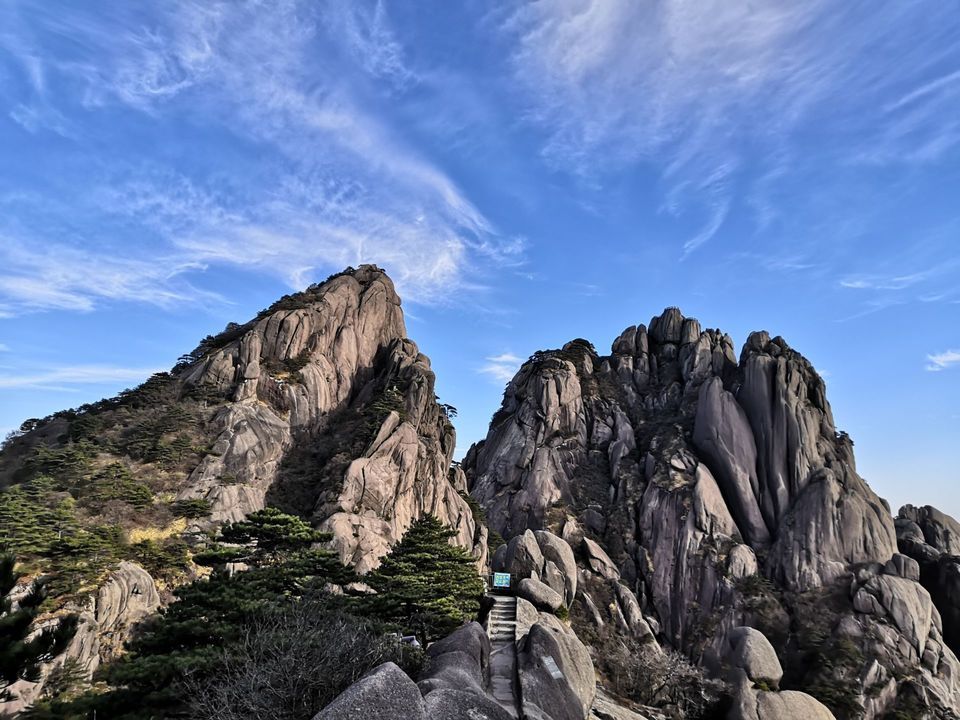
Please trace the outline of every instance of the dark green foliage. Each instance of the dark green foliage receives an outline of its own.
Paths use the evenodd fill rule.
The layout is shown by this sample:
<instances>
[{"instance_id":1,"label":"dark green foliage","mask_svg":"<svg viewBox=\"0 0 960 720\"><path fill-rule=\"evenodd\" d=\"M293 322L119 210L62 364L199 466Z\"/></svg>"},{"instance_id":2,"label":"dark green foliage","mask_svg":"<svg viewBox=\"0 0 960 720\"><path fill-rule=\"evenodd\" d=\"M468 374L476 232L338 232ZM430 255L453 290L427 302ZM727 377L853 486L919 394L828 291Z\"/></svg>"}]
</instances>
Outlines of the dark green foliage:
<instances>
[{"instance_id":1,"label":"dark green foliage","mask_svg":"<svg viewBox=\"0 0 960 720\"><path fill-rule=\"evenodd\" d=\"M172 537L159 541L148 539L132 544L129 553L131 557L156 579L174 581L185 575L190 569L190 555L188 545L182 539Z\"/></svg>"},{"instance_id":2,"label":"dark green foliage","mask_svg":"<svg viewBox=\"0 0 960 720\"><path fill-rule=\"evenodd\" d=\"M776 589L767 579L756 576L737 581L737 587L744 599L743 607L752 613L755 626L765 634L777 650L784 669L781 689L803 690L827 705L839 720L856 720L862 717L864 710L858 699L859 676L866 660L861 649L853 640L836 634L837 623L852 610L848 579L840 579L832 585L802 593L794 593Z\"/></svg>"},{"instance_id":3,"label":"dark green foliage","mask_svg":"<svg viewBox=\"0 0 960 720\"><path fill-rule=\"evenodd\" d=\"M296 382L303 382L303 379L299 372L309 364L311 356L309 350L305 349L294 358L268 359L263 361L263 369L268 373L276 376L285 375L286 379L290 379Z\"/></svg>"},{"instance_id":4,"label":"dark green foliage","mask_svg":"<svg viewBox=\"0 0 960 720\"><path fill-rule=\"evenodd\" d=\"M396 385L390 385L371 401L363 411L366 418L367 443L372 440L384 421L391 412L397 412L402 422L406 417L404 397Z\"/></svg>"},{"instance_id":5,"label":"dark green foliage","mask_svg":"<svg viewBox=\"0 0 960 720\"><path fill-rule=\"evenodd\" d=\"M153 492L144 484L136 481L127 467L119 463L113 463L95 474L89 482L76 489L79 503L95 512L101 510L103 506L112 501L121 501L138 510L142 510L153 503Z\"/></svg>"},{"instance_id":6,"label":"dark green foliage","mask_svg":"<svg viewBox=\"0 0 960 720\"><path fill-rule=\"evenodd\" d=\"M169 578L182 574L185 566L183 546L165 541L162 545L130 547L125 540L125 530L168 526L173 509L190 518L206 516L208 507L200 501L173 507L156 499L174 488L198 462L210 440L207 422L211 409L181 395L182 383L169 374L159 373L135 389L122 392L117 397L27 422L24 433L8 444L0 455L0 478L13 483L0 490L0 549L15 552L26 567L47 577L45 609L60 607L75 593L93 588L105 572L122 559L146 560L157 575Z\"/></svg>"},{"instance_id":7,"label":"dark green foliage","mask_svg":"<svg viewBox=\"0 0 960 720\"><path fill-rule=\"evenodd\" d=\"M9 685L21 679L35 681L39 675L41 663L48 661L64 650L76 630L77 618L74 614L63 617L56 625L46 629L30 640L31 624L38 614L45 595L43 582L35 582L28 593L20 599L15 610L12 601L5 597L14 587L19 577L15 569L16 563L14 555L0 555L0 701L9 699L7 689Z\"/></svg>"},{"instance_id":8,"label":"dark green foliage","mask_svg":"<svg viewBox=\"0 0 960 720\"><path fill-rule=\"evenodd\" d=\"M501 534L492 528L489 528L487 542L488 551L491 557L496 552L498 548L506 543Z\"/></svg>"},{"instance_id":9,"label":"dark green foliage","mask_svg":"<svg viewBox=\"0 0 960 720\"><path fill-rule=\"evenodd\" d=\"M475 530L473 539L474 543L478 542L481 536L482 529L486 524L486 513L476 500L468 493L457 491L461 498L466 502L470 509L472 518L474 520ZM490 534L495 531L488 530L488 542L489 544ZM502 544L504 540L498 535Z\"/></svg>"},{"instance_id":10,"label":"dark green foliage","mask_svg":"<svg viewBox=\"0 0 960 720\"><path fill-rule=\"evenodd\" d=\"M483 587L474 559L464 550L448 542L456 533L429 514L415 522L377 568L365 580L380 594L369 599L373 610L381 618L394 624L402 630L414 631L424 645L446 635L465 621L473 619L479 610Z\"/></svg>"},{"instance_id":11,"label":"dark green foliage","mask_svg":"<svg viewBox=\"0 0 960 720\"><path fill-rule=\"evenodd\" d=\"M230 562L243 562L249 564L264 565L281 562L297 553L307 550L312 545L330 540L330 535L317 531L301 519L284 513L275 508L269 507L251 514L244 520L227 524L221 529L218 541L210 550L196 554L195 561L201 564L214 565Z\"/></svg>"},{"instance_id":12,"label":"dark green foliage","mask_svg":"<svg viewBox=\"0 0 960 720\"><path fill-rule=\"evenodd\" d=\"M190 683L209 681L223 670L223 661L241 644L255 619L281 612L298 598L319 596L327 583L345 583L354 577L331 551L310 549L310 545L324 536L297 519L270 509L253 514L245 521L224 526L221 538L244 542L245 560L251 568L233 575L218 567L209 579L179 588L177 600L157 616L144 622L128 647L128 655L104 669L100 676L112 689L102 694L89 693L69 701L51 701L36 708L26 718L88 718L95 709L100 717L121 718L182 717L188 697L183 683L189 675ZM155 554L175 552L175 547L139 542L134 548L148 564ZM162 556L157 562L165 566L174 561Z\"/></svg>"},{"instance_id":13,"label":"dark green foliage","mask_svg":"<svg viewBox=\"0 0 960 720\"><path fill-rule=\"evenodd\" d=\"M212 506L211 501L201 498L190 498L192 499L181 500L174 503L171 508L174 515L189 519L197 519L206 517L210 514Z\"/></svg>"},{"instance_id":14,"label":"dark green foliage","mask_svg":"<svg viewBox=\"0 0 960 720\"><path fill-rule=\"evenodd\" d=\"M759 574L756 574L736 579L733 583L740 595L740 607L751 619L751 624L763 633L775 648L783 648L787 641L789 626L789 617L785 609L777 587L767 578Z\"/></svg>"},{"instance_id":15,"label":"dark green foliage","mask_svg":"<svg viewBox=\"0 0 960 720\"><path fill-rule=\"evenodd\" d=\"M125 544L119 527L80 522L77 513L77 504L71 495L57 489L57 483L50 477L40 476L32 480L0 492L0 549L17 554L27 563L40 565L47 574L46 589L51 600L74 593L83 586L92 583L110 566L125 556Z\"/></svg>"},{"instance_id":16,"label":"dark green foliage","mask_svg":"<svg viewBox=\"0 0 960 720\"><path fill-rule=\"evenodd\" d=\"M35 449L33 456L29 458L25 464L26 471L32 476L43 475L55 477L61 487L66 488L82 479L90 472L91 462L96 454L96 447L86 439L78 442L71 442L61 447L52 447L41 445Z\"/></svg>"},{"instance_id":17,"label":"dark green foliage","mask_svg":"<svg viewBox=\"0 0 960 720\"><path fill-rule=\"evenodd\" d=\"M448 419L452 419L457 417L458 411L456 407L450 404L444 403L439 404L442 412L446 415ZM440 398L437 398L438 403Z\"/></svg>"},{"instance_id":18,"label":"dark green foliage","mask_svg":"<svg viewBox=\"0 0 960 720\"><path fill-rule=\"evenodd\" d=\"M828 706L839 720L856 720L863 717L864 709L858 700L857 683L859 672L865 661L863 653L851 640L844 638L831 638L817 649L814 660L817 664L811 667L812 680L805 686L805 691Z\"/></svg>"}]
</instances>

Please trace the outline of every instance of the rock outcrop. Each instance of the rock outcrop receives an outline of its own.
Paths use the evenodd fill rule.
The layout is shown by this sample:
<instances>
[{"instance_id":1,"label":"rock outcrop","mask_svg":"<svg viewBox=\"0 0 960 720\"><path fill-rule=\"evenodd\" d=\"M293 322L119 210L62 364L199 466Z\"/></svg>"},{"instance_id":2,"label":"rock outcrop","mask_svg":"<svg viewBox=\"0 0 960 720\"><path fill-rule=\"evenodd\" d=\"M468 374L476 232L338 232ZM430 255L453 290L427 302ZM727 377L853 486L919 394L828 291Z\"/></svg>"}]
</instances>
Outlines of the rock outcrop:
<instances>
[{"instance_id":1,"label":"rock outcrop","mask_svg":"<svg viewBox=\"0 0 960 720\"><path fill-rule=\"evenodd\" d=\"M393 663L386 663L376 668L348 688L316 716L314 720L342 720L357 718L427 720L460 720L465 717L474 720L512 720L512 716L495 701L489 692L490 643L482 627L475 622L466 624L446 638L431 645L427 652L429 660L419 682L415 683Z\"/></svg>"},{"instance_id":2,"label":"rock outcrop","mask_svg":"<svg viewBox=\"0 0 960 720\"><path fill-rule=\"evenodd\" d=\"M582 338L530 357L508 386L485 439L470 449L461 465L452 465L455 437L448 407L438 403L430 361L407 336L400 301L388 277L376 267L363 265L281 300L249 322L208 338L159 381L151 409L98 445L92 439L102 428L78 411L38 421L0 457L0 482L23 482L27 460L37 448L86 444L97 467L113 453L126 474L156 462L125 443L128 430L165 434L185 416L198 427L184 441L193 456L146 490L208 507L209 515L192 518L187 538L272 504L329 531L341 559L362 573L371 569L417 518L430 513L456 530L454 541L472 552L479 566L515 575L516 618L505 641L515 665L506 704L491 693L491 645L482 627L471 622L428 649L429 664L417 684L391 663L379 666L349 688L316 718L506 719L518 708L532 720L640 719L614 698L612 658L676 660L674 649L726 684L732 720L918 717L960 718L960 523L933 508L905 506L896 519L856 471L852 441L835 426L823 381L809 362L779 337L752 332L737 358L731 338L670 307L648 324L626 328L604 356ZM89 679L98 665L119 655L132 625L162 605L156 585L144 568L126 561L98 580L101 586L62 611L79 614L79 627L67 651L42 668L44 678L68 660ZM40 694L43 682L12 686L20 709ZM507 542L489 559L482 516ZM35 630L60 622L63 613L42 617ZM109 412L130 413L120 400L105 403ZM149 414L164 415L164 424L143 425ZM471 512L468 490L485 513Z\"/></svg>"},{"instance_id":3,"label":"rock outcrop","mask_svg":"<svg viewBox=\"0 0 960 720\"><path fill-rule=\"evenodd\" d=\"M898 546L904 555L893 556L903 570L897 573L921 583L928 592L942 619L943 640L954 653L960 652L960 523L935 508L928 506L918 508L908 505L900 509L896 522Z\"/></svg>"},{"instance_id":4,"label":"rock outcrop","mask_svg":"<svg viewBox=\"0 0 960 720\"><path fill-rule=\"evenodd\" d=\"M827 707L809 695L795 691L777 691L783 672L775 651L762 633L750 627L737 627L729 633L726 660L730 666L731 684L734 696L732 709L727 716L728 720L835 720L834 716Z\"/></svg>"},{"instance_id":5,"label":"rock outcrop","mask_svg":"<svg viewBox=\"0 0 960 720\"><path fill-rule=\"evenodd\" d=\"M95 596L88 598L85 604L70 603L60 613L42 620L35 629L35 633L58 624L64 614L75 612L78 617L77 629L64 652L42 665L38 683L21 680L8 687L12 700L0 704L0 711L14 714L31 705L40 695L47 679L55 671L69 664L75 677L81 681L90 681L101 663L116 659L122 651L124 642L128 639L135 624L157 610L161 604L155 581L139 564L124 561L109 576Z\"/></svg>"},{"instance_id":6,"label":"rock outcrop","mask_svg":"<svg viewBox=\"0 0 960 720\"><path fill-rule=\"evenodd\" d=\"M818 713L812 698L791 694L811 684L827 699L833 686L846 687L867 720L920 703L922 708L960 712L952 671L956 658L943 640L936 605L956 597L955 568L948 559L960 537L960 528L932 510L905 510L896 528L888 507L857 474L850 438L836 429L823 381L809 362L781 338L752 332L737 359L731 338L669 308L646 325L629 327L614 341L609 355L599 355L586 340L574 340L558 350L535 353L510 383L485 439L470 449L463 464L472 494L486 511L491 526L509 541L492 564L560 589L558 576L573 577L573 572L547 573L545 553L535 537L544 531L567 541L578 569L571 614L574 629L605 637L631 637L679 649L693 661L716 666L739 626L780 626L773 647L786 668L784 692L754 697L752 712ZM812 643L824 654L840 653L829 678L805 664L795 648ZM816 619L815 641L799 637L813 621L805 609L822 597L833 598ZM906 555L920 562L922 585ZM604 649L593 648L601 663Z\"/></svg>"},{"instance_id":7,"label":"rock outcrop","mask_svg":"<svg viewBox=\"0 0 960 720\"><path fill-rule=\"evenodd\" d=\"M332 543L343 561L362 573L372 569L415 520L429 513L456 531L454 541L474 554L479 568L486 567L486 527L478 522L465 498L466 484L462 471L452 465L456 436L445 406L438 401L430 361L407 336L401 304L392 282L381 269L367 265L335 275L325 282L284 298L243 325L229 325L222 333L206 338L168 374L159 374L141 388L106 401L38 421L0 455L0 485L31 477L30 460L38 449L66 451L81 438L90 455L77 462L94 472L109 461L120 475L153 477L153 487L131 481L138 491L153 492L158 505L167 508L193 501L192 508L207 507L181 534L190 543L225 522L238 520L269 505L305 518L333 536ZM114 657L122 647L129 624L160 607L158 592L130 563L123 563L88 600L78 602L79 628L67 655L89 677L101 658ZM175 451L191 458L159 467L156 459L130 443L132 433L141 445L169 450L171 434L183 432L176 441L191 449ZM124 530L137 529L132 506L126 510ZM31 685L19 694L34 697L40 689ZM149 528L169 536L169 528Z\"/></svg>"},{"instance_id":8,"label":"rock outcrop","mask_svg":"<svg viewBox=\"0 0 960 720\"><path fill-rule=\"evenodd\" d=\"M179 494L182 499L203 498L212 503L212 521L235 520L268 504L294 505L297 512L311 511L323 529L331 531L342 559L362 572L371 569L416 518L429 512L458 531L457 542L480 555L486 547L468 506L449 479L456 432L434 394L434 377L429 360L407 336L400 301L389 278L375 266L362 266L278 303L247 324L235 327L199 347L196 360L178 373L187 386L207 388L228 399L214 420L219 430L212 450L193 472ZM311 465L316 474L305 484L289 466Z\"/></svg>"}]
</instances>

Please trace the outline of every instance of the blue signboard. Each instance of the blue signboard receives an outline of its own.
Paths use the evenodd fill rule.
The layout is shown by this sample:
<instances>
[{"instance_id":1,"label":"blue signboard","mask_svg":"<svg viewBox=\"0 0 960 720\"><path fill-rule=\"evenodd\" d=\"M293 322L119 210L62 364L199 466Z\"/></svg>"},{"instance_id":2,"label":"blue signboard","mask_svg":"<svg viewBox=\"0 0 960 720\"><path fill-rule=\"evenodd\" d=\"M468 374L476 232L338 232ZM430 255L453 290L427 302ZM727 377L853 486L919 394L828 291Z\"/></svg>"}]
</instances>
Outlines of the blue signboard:
<instances>
[{"instance_id":1,"label":"blue signboard","mask_svg":"<svg viewBox=\"0 0 960 720\"><path fill-rule=\"evenodd\" d=\"M509 588L511 576L509 573L503 573L495 572L493 575L493 588Z\"/></svg>"}]
</instances>

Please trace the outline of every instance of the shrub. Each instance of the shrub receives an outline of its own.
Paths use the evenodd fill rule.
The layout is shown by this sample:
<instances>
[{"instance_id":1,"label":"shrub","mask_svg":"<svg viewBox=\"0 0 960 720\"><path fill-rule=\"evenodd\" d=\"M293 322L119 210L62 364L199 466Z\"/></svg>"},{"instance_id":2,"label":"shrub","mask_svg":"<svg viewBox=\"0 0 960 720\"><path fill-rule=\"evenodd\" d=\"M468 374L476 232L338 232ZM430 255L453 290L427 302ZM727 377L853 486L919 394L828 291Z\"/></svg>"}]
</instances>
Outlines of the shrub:
<instances>
[{"instance_id":1,"label":"shrub","mask_svg":"<svg viewBox=\"0 0 960 720\"><path fill-rule=\"evenodd\" d=\"M403 657L403 648L391 636L380 633L367 621L358 619L322 601L293 601L277 612L260 615L245 627L241 640L227 650L221 650L215 660L219 668L214 677L201 679L188 676L185 686L193 717L197 720L246 720L252 717L270 718L274 720L309 720L342 691L372 668L389 660L402 664L410 660Z\"/></svg>"},{"instance_id":2,"label":"shrub","mask_svg":"<svg viewBox=\"0 0 960 720\"><path fill-rule=\"evenodd\" d=\"M702 668L693 665L680 654L670 649L661 651L651 644L642 644L631 638L618 642L605 658L614 689L620 694L642 704L664 709L670 711L673 717L681 719L695 719L707 716L719 703L725 690L724 683L707 678Z\"/></svg>"},{"instance_id":3,"label":"shrub","mask_svg":"<svg viewBox=\"0 0 960 720\"><path fill-rule=\"evenodd\" d=\"M171 510L175 516L190 519L196 519L205 517L209 515L211 511L212 505L209 500L201 498L193 498L178 501L173 504Z\"/></svg>"}]
</instances>

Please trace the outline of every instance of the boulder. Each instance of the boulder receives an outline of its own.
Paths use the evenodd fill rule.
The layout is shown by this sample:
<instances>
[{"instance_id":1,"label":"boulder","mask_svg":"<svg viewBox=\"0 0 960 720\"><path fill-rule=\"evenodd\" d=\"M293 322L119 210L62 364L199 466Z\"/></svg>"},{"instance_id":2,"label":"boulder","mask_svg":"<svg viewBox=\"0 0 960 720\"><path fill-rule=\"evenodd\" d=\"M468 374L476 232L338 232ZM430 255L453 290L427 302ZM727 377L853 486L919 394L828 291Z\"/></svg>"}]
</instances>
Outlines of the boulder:
<instances>
[{"instance_id":1,"label":"boulder","mask_svg":"<svg viewBox=\"0 0 960 720\"><path fill-rule=\"evenodd\" d=\"M619 579L620 575L619 571L615 564L599 544L593 540L588 538L583 538L583 546L587 559L588 565L593 572L607 579Z\"/></svg>"},{"instance_id":2,"label":"boulder","mask_svg":"<svg viewBox=\"0 0 960 720\"><path fill-rule=\"evenodd\" d=\"M916 582L920 582L920 568L918 562L914 559L896 552L884 566L884 573L896 576Z\"/></svg>"},{"instance_id":3,"label":"boulder","mask_svg":"<svg viewBox=\"0 0 960 720\"><path fill-rule=\"evenodd\" d=\"M755 553L749 546L742 544L738 544L733 546L729 552L727 566L729 575L733 578L737 579L754 575L758 572L758 565Z\"/></svg>"},{"instance_id":4,"label":"boulder","mask_svg":"<svg viewBox=\"0 0 960 720\"><path fill-rule=\"evenodd\" d=\"M544 558L554 563L564 579L564 602L567 606L571 606L576 595L577 583L577 566L573 550L567 541L550 532L538 530L534 534Z\"/></svg>"},{"instance_id":5,"label":"boulder","mask_svg":"<svg viewBox=\"0 0 960 720\"><path fill-rule=\"evenodd\" d=\"M537 580L530 578L525 578L519 582L517 589L517 594L519 597L527 600L538 608L556 612L563 604L563 597L547 585Z\"/></svg>"},{"instance_id":6,"label":"boulder","mask_svg":"<svg viewBox=\"0 0 960 720\"><path fill-rule=\"evenodd\" d=\"M763 682L774 688L778 686L783 674L781 665L774 649L765 636L759 631L750 627L737 627L730 631L727 637L728 648L726 659L731 666L743 670L747 677L754 682Z\"/></svg>"},{"instance_id":7,"label":"boulder","mask_svg":"<svg viewBox=\"0 0 960 720\"><path fill-rule=\"evenodd\" d=\"M527 529L525 532L511 539L507 545L507 549L504 559L504 567L517 579L533 577L539 579L544 563L544 557L533 531Z\"/></svg>"},{"instance_id":8,"label":"boulder","mask_svg":"<svg viewBox=\"0 0 960 720\"><path fill-rule=\"evenodd\" d=\"M739 675L734 679L733 702L727 716L727 720L837 720L826 706L807 694L795 691L766 691L757 689L742 670L738 670Z\"/></svg>"},{"instance_id":9,"label":"boulder","mask_svg":"<svg viewBox=\"0 0 960 720\"><path fill-rule=\"evenodd\" d=\"M360 718L367 720L428 720L425 703L417 686L398 666L391 662L387 662L373 669L359 680L351 685L318 714L313 720L356 720Z\"/></svg>"},{"instance_id":10,"label":"boulder","mask_svg":"<svg viewBox=\"0 0 960 720\"><path fill-rule=\"evenodd\" d=\"M811 696L799 691L784 691L780 692L758 692L758 720L836 720L834 716L827 707Z\"/></svg>"},{"instance_id":11,"label":"boulder","mask_svg":"<svg viewBox=\"0 0 960 720\"><path fill-rule=\"evenodd\" d=\"M592 660L588 650L572 632L538 622L531 627L520 649L518 668L524 712L528 717L542 717L554 720L585 720L589 714L596 690L596 682Z\"/></svg>"},{"instance_id":12,"label":"boulder","mask_svg":"<svg viewBox=\"0 0 960 720\"><path fill-rule=\"evenodd\" d=\"M647 717L624 707L615 699L598 687L596 695L589 719L592 720L648 720Z\"/></svg>"},{"instance_id":13,"label":"boulder","mask_svg":"<svg viewBox=\"0 0 960 720\"><path fill-rule=\"evenodd\" d=\"M888 616L900 632L907 640L916 653L916 658L921 656L934 620L939 620L928 592L919 583L892 575L877 575L870 578L860 589L854 597L855 608L859 611L881 617Z\"/></svg>"},{"instance_id":14,"label":"boulder","mask_svg":"<svg viewBox=\"0 0 960 720\"><path fill-rule=\"evenodd\" d=\"M899 510L899 517L911 521L919 528L926 543L942 553L956 556L960 556L960 523L950 516L931 506L915 507L911 505L906 505Z\"/></svg>"},{"instance_id":15,"label":"boulder","mask_svg":"<svg viewBox=\"0 0 960 720\"><path fill-rule=\"evenodd\" d=\"M514 716L489 697L454 689L436 689L425 696L425 712L427 720L515 720ZM401 720L402 716L398 716L396 720Z\"/></svg>"},{"instance_id":16,"label":"boulder","mask_svg":"<svg viewBox=\"0 0 960 720\"><path fill-rule=\"evenodd\" d=\"M482 695L488 682L490 657L490 641L484 628L478 622L471 622L464 625L445 638L431 644L427 650L429 661L418 682L418 686L424 696L438 689L454 689Z\"/></svg>"}]
</instances>

